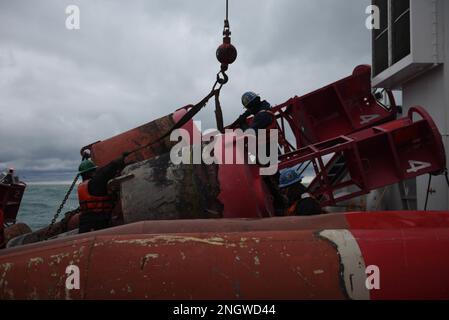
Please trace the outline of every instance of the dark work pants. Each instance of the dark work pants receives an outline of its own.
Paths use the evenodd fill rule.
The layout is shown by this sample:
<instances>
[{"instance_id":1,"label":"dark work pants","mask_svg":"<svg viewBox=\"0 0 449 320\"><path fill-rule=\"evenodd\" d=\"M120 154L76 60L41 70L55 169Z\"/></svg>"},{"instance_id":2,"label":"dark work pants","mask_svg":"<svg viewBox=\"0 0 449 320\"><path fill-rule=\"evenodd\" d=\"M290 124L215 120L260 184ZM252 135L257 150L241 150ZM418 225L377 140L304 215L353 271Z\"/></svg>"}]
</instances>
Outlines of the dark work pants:
<instances>
[{"instance_id":1,"label":"dark work pants","mask_svg":"<svg viewBox=\"0 0 449 320\"><path fill-rule=\"evenodd\" d=\"M110 226L111 213L104 213L86 212L88 213L83 213L80 215L79 226L79 233L84 233L99 230L104 229Z\"/></svg>"}]
</instances>

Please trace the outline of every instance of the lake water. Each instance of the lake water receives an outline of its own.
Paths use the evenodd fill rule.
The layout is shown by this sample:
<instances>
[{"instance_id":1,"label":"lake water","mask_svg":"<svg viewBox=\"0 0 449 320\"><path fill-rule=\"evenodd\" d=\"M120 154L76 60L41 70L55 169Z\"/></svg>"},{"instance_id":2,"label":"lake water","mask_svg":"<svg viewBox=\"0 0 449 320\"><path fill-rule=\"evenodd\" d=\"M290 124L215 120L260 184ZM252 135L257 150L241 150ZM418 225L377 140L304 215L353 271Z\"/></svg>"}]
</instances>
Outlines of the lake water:
<instances>
[{"instance_id":1,"label":"lake water","mask_svg":"<svg viewBox=\"0 0 449 320\"><path fill-rule=\"evenodd\" d=\"M70 186L69 184L28 184L20 208L17 219L19 222L23 222L29 225L34 230L42 228L49 224L57 210ZM64 212L76 209L78 206L78 201L75 187L70 196L58 220L63 217Z\"/></svg>"}]
</instances>

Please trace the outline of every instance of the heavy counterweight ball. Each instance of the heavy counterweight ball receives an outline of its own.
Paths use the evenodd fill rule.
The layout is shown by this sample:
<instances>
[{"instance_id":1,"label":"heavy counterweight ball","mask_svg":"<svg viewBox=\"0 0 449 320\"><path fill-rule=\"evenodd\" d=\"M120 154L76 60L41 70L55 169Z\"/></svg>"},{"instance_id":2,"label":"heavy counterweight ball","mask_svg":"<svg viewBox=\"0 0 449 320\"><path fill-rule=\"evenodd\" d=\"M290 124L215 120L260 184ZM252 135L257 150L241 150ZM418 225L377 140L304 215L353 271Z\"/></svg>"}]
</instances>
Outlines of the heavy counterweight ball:
<instances>
[{"instance_id":1,"label":"heavy counterweight ball","mask_svg":"<svg viewBox=\"0 0 449 320\"><path fill-rule=\"evenodd\" d=\"M219 46L216 52L216 56L218 61L223 65L227 65L231 64L236 60L237 56L237 51L235 47L231 44L231 40L230 37L224 37L223 40L223 44Z\"/></svg>"}]
</instances>

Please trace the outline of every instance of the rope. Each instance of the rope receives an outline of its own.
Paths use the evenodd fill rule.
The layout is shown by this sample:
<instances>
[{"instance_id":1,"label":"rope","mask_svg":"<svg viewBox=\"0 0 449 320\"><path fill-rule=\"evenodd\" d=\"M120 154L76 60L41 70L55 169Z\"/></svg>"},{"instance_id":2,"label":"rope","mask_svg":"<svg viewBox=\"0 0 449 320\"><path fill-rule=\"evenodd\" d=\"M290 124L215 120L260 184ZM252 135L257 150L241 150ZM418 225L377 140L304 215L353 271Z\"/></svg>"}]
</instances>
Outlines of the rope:
<instances>
[{"instance_id":1,"label":"rope","mask_svg":"<svg viewBox=\"0 0 449 320\"><path fill-rule=\"evenodd\" d=\"M215 94L215 114L216 118L217 128L223 135L224 132L224 123L222 110L221 105L219 99L220 91L217 91Z\"/></svg>"}]
</instances>

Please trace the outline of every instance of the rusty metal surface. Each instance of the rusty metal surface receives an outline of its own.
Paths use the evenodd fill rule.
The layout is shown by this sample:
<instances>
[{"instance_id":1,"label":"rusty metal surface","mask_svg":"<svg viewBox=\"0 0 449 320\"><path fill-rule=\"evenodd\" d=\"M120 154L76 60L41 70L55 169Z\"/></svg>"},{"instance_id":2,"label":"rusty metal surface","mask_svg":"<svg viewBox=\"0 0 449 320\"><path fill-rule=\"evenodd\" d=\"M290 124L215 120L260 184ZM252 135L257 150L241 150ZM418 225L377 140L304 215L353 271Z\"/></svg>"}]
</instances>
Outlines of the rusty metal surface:
<instances>
[{"instance_id":1,"label":"rusty metal surface","mask_svg":"<svg viewBox=\"0 0 449 320\"><path fill-rule=\"evenodd\" d=\"M65 291L65 284L66 276L65 272L66 266L70 263L75 264L87 271L87 257L84 253L88 251L86 244L91 242L87 240L81 240L76 243L69 243L62 245L45 245L39 250L28 255L13 255L10 260L0 262L0 299L36 299L45 297L55 299L63 299L68 298Z\"/></svg>"},{"instance_id":2,"label":"rusty metal surface","mask_svg":"<svg viewBox=\"0 0 449 320\"><path fill-rule=\"evenodd\" d=\"M338 254L328 242L319 238L309 231L290 231L286 232L263 232L236 234L186 234L170 235L104 236L79 241L61 246L52 246L15 256L8 262L0 257L0 299L6 299L159 299L261 299L274 298L278 299L299 298L344 298L344 294L339 286L339 271ZM77 264L81 271L80 290L65 290L65 269L70 264Z\"/></svg>"},{"instance_id":3,"label":"rusty metal surface","mask_svg":"<svg viewBox=\"0 0 449 320\"><path fill-rule=\"evenodd\" d=\"M32 232L31 228L27 225L23 223L17 223L15 224L10 226L5 229L4 232L5 243L6 243L10 240L21 235L27 234Z\"/></svg>"},{"instance_id":4,"label":"rusty metal surface","mask_svg":"<svg viewBox=\"0 0 449 320\"><path fill-rule=\"evenodd\" d=\"M180 109L174 113L148 123L141 126L105 140L95 143L90 147L92 160L100 167L107 165L111 161L121 156L123 152L130 151L148 144L156 140L167 131L186 113L186 109ZM170 142L170 138L168 137L158 143L143 149L129 156L126 161L133 162L137 162L152 158L158 155L169 152L175 142ZM181 127L191 133L196 129L193 124L193 120Z\"/></svg>"},{"instance_id":5,"label":"rusty metal surface","mask_svg":"<svg viewBox=\"0 0 449 320\"><path fill-rule=\"evenodd\" d=\"M141 234L166 234L210 232L229 232L278 231L301 230L325 228L348 228L349 226L344 215L338 214L330 214L325 216L297 217L284 217L260 219L219 219L183 220L181 224L176 220L171 220L159 221L155 220L138 222L101 230L89 233L89 236L120 235ZM52 243L60 243L85 238L87 234L79 234L52 240ZM28 244L25 246L17 246L10 250L17 252L31 248L37 248L43 244L40 243L24 242L19 245ZM7 248L3 253L9 252Z\"/></svg>"},{"instance_id":6,"label":"rusty metal surface","mask_svg":"<svg viewBox=\"0 0 449 320\"><path fill-rule=\"evenodd\" d=\"M61 234L65 232L77 229L79 225L79 215L81 214L75 212L71 213L69 211L62 220L54 224L51 228L48 226L32 232L32 230L28 228L27 229L21 228L21 232L19 234L17 231L13 234L10 234L7 243L7 247L12 247L21 246L27 244L36 243L42 241L47 237L51 238Z\"/></svg>"},{"instance_id":7,"label":"rusty metal surface","mask_svg":"<svg viewBox=\"0 0 449 320\"><path fill-rule=\"evenodd\" d=\"M121 206L125 224L138 221L154 220L222 218L223 204L217 199L220 192L220 188L217 176L217 165L174 165L170 160L170 153L158 157L129 166L123 171L122 176L130 178L125 179L117 178L120 183Z\"/></svg>"},{"instance_id":8,"label":"rusty metal surface","mask_svg":"<svg viewBox=\"0 0 449 320\"><path fill-rule=\"evenodd\" d=\"M151 233L174 228L173 221L158 221L134 224L133 229L129 226L62 239L5 250L0 252L0 299L379 299L426 298L449 299L449 276L446 271L449 266L447 251L449 244L449 212L382 212L374 213L334 214L313 219L298 217L251 220L228 220L223 232L215 221L185 221L189 226L184 229L191 232L173 233ZM382 288L372 292L365 287L365 267L374 264L380 266ZM80 269L80 290L66 290L66 266L76 264ZM409 278L413 275L419 275L418 279Z\"/></svg>"},{"instance_id":9,"label":"rusty metal surface","mask_svg":"<svg viewBox=\"0 0 449 320\"><path fill-rule=\"evenodd\" d=\"M128 166L117 179L120 185L120 192L121 206L125 223L149 220L192 219L228 218L257 218L273 216L274 212L272 196L259 172L260 168L256 165L244 164L228 164L210 165L202 164L196 165L182 164L176 165L171 162L169 153L155 158ZM237 152L236 147L232 144L224 146L223 151L227 148L233 148Z\"/></svg>"},{"instance_id":10,"label":"rusty metal surface","mask_svg":"<svg viewBox=\"0 0 449 320\"><path fill-rule=\"evenodd\" d=\"M355 229L359 230L376 229L384 230L418 228L430 229L435 228L449 228L449 216L443 212L429 211L425 212L415 211L389 211L387 212L353 212L344 214L336 213L315 216L293 217L282 217L258 219L220 219L198 220L183 220L181 224L178 220L152 221L143 221L119 226L89 233L90 236L145 234L166 234L210 232L232 232L281 231L320 229ZM85 238L87 234L79 234L52 240L52 243L60 243ZM41 246L42 244L36 243L10 249L15 252ZM22 242L25 244L33 242ZM9 251L4 249L4 253Z\"/></svg>"}]
</instances>

